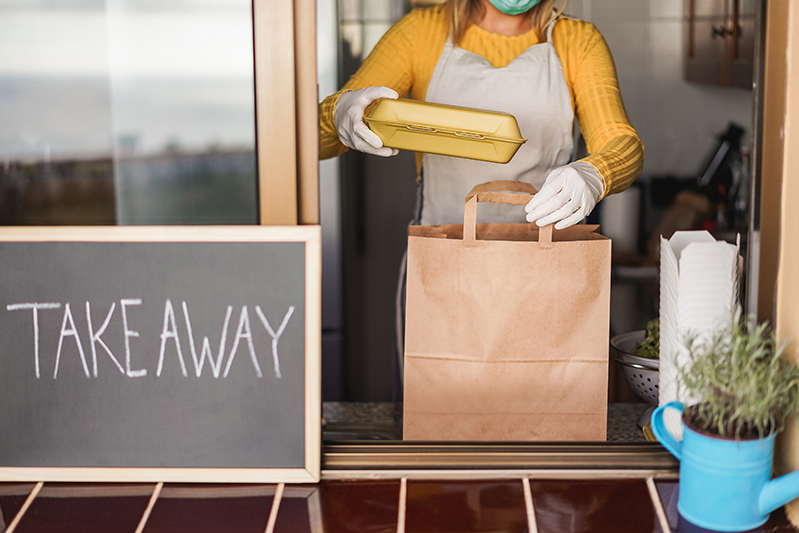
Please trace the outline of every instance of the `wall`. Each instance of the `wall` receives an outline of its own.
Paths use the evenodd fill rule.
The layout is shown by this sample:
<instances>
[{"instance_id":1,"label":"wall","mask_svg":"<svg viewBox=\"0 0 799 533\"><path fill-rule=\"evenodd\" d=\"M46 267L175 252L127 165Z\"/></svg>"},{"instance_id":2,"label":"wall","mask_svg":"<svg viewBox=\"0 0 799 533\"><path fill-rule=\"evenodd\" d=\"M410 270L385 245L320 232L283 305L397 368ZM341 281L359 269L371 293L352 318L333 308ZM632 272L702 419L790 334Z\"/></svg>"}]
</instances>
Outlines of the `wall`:
<instances>
[{"instance_id":1,"label":"wall","mask_svg":"<svg viewBox=\"0 0 799 533\"><path fill-rule=\"evenodd\" d=\"M787 11L787 48L783 63L777 67L784 72L784 124L782 142L782 165L780 175L763 176L764 181L773 177L781 182L780 200L781 204L778 234L779 265L776 288L776 330L779 339L793 339L788 355L795 363L799 358L799 270L795 267L799 259L799 212L795 207L799 201L799 182L794 171L799 165L799 69L796 64L799 53L799 8L794 2L776 1L771 4L783 14ZM786 430L779 440L776 461L777 469L779 474L799 469L799 428L794 420L788 420ZM787 506L787 512L793 524L799 524L799 498ZM766 95L772 92L772 87L765 85ZM768 207L767 199L764 195L764 209ZM781 92L782 87L776 86L773 90ZM769 25L773 21L770 14Z\"/></svg>"},{"instance_id":2,"label":"wall","mask_svg":"<svg viewBox=\"0 0 799 533\"><path fill-rule=\"evenodd\" d=\"M752 91L733 88L725 88L686 82L682 78L682 62L684 43L684 0L571 0L568 11L578 18L593 22L605 37L615 60L621 91L629 118L644 143L646 156L644 173L648 175L674 174L680 176L688 176L699 173L706 157L716 144L714 135L724 131L729 120L743 126L748 131L743 143L748 143L752 109Z\"/></svg>"}]
</instances>

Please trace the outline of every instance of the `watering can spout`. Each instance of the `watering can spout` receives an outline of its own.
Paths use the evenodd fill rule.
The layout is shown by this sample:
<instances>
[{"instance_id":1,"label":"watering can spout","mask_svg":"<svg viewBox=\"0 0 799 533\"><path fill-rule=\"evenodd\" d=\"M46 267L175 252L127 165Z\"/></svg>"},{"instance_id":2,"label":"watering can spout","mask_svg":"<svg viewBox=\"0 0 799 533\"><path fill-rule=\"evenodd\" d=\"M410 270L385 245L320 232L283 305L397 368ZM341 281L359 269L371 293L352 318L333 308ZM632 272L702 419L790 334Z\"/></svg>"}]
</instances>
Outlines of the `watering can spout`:
<instances>
[{"instance_id":1,"label":"watering can spout","mask_svg":"<svg viewBox=\"0 0 799 533\"><path fill-rule=\"evenodd\" d=\"M761 491L759 499L759 509L762 514L768 514L799 496L799 471L796 471L768 481Z\"/></svg>"}]
</instances>

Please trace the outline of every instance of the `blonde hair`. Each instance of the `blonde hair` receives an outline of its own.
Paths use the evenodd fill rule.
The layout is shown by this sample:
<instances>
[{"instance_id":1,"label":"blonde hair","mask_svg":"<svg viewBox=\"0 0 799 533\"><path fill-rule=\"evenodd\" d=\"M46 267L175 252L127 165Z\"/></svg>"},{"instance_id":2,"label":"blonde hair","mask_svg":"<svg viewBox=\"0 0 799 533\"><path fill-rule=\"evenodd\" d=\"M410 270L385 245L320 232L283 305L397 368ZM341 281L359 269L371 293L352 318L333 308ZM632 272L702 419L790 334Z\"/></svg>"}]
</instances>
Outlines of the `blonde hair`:
<instances>
[{"instance_id":1,"label":"blonde hair","mask_svg":"<svg viewBox=\"0 0 799 533\"><path fill-rule=\"evenodd\" d=\"M450 35L454 43L459 43L469 25L476 19L481 18L485 9L480 0L446 0L446 7L448 14ZM525 14L531 19L532 25L538 36L539 40L544 41L546 37L546 30L549 24L561 15L568 0L562 0L560 7L554 9L559 0L543 0Z\"/></svg>"}]
</instances>

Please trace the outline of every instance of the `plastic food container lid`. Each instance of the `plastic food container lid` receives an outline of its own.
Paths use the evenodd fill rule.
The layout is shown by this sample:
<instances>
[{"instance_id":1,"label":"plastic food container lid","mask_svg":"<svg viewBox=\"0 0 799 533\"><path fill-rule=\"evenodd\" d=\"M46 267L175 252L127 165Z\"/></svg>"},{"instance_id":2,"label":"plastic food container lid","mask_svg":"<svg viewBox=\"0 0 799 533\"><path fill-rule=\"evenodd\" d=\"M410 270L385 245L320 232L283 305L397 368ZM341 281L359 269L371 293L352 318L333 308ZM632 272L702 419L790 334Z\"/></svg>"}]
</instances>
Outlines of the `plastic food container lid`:
<instances>
[{"instance_id":1,"label":"plastic food container lid","mask_svg":"<svg viewBox=\"0 0 799 533\"><path fill-rule=\"evenodd\" d=\"M522 137L515 116L506 113L402 99L379 99L366 110L364 121L381 139L387 147L507 164L526 140Z\"/></svg>"}]
</instances>

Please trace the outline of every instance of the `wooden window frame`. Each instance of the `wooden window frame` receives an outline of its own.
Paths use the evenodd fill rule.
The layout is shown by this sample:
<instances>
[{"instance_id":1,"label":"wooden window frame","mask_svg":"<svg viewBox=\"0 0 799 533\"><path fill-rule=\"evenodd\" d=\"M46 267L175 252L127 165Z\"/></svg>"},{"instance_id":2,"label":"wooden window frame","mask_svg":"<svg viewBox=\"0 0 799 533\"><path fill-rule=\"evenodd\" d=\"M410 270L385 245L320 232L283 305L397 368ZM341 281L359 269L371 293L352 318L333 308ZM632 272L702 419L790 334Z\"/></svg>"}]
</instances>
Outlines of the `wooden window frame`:
<instances>
[{"instance_id":1,"label":"wooden window frame","mask_svg":"<svg viewBox=\"0 0 799 533\"><path fill-rule=\"evenodd\" d=\"M319 224L318 150L318 101L316 75L316 9L314 0L253 0L257 164L258 170L259 224L266 225Z\"/></svg>"}]
</instances>

